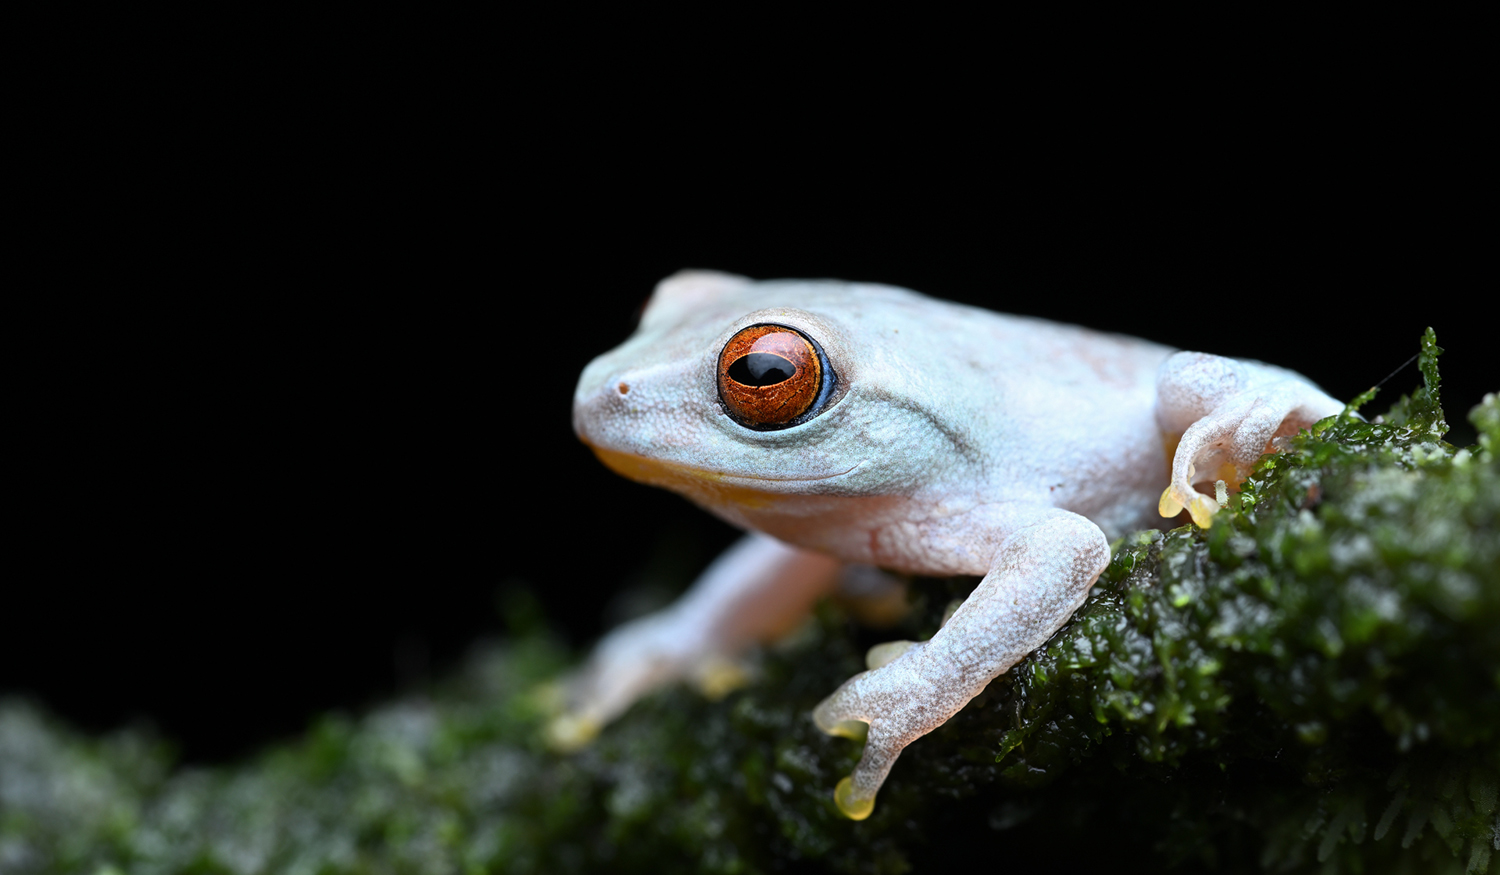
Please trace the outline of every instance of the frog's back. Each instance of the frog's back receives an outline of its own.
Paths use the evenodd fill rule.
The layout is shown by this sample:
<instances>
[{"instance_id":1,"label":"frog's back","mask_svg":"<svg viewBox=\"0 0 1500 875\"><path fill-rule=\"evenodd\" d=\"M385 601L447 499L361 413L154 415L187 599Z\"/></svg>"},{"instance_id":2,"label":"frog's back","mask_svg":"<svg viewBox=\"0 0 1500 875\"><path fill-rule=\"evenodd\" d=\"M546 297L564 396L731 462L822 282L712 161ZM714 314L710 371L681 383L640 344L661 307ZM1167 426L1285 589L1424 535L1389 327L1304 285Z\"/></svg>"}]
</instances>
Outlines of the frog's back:
<instances>
[{"instance_id":1,"label":"frog's back","mask_svg":"<svg viewBox=\"0 0 1500 875\"><path fill-rule=\"evenodd\" d=\"M1156 371L1173 350L1148 341L1030 317L1016 316L936 299L896 287L853 283L789 283L784 291L804 309L822 312L856 337L860 375L874 382L874 390L929 409L930 418L943 422L980 456L979 476L969 467L977 499L1037 501L1074 511L1093 519L1112 536L1127 530L1157 524L1153 507L1166 473L1167 460L1154 416Z\"/></svg>"}]
</instances>

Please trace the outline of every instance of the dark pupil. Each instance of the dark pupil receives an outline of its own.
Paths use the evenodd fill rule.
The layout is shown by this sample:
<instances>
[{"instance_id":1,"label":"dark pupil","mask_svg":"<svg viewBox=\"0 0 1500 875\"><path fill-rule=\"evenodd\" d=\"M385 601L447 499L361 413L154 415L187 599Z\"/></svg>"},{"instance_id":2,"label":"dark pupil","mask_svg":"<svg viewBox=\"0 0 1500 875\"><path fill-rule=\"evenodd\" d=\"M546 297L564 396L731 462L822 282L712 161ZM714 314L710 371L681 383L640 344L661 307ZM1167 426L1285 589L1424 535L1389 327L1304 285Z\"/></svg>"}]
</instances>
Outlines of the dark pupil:
<instances>
[{"instance_id":1,"label":"dark pupil","mask_svg":"<svg viewBox=\"0 0 1500 875\"><path fill-rule=\"evenodd\" d=\"M792 377L795 372L795 367L790 361L778 355L767 353L753 352L743 356L731 364L728 370L728 376L740 384L755 387L762 387L782 382Z\"/></svg>"}]
</instances>

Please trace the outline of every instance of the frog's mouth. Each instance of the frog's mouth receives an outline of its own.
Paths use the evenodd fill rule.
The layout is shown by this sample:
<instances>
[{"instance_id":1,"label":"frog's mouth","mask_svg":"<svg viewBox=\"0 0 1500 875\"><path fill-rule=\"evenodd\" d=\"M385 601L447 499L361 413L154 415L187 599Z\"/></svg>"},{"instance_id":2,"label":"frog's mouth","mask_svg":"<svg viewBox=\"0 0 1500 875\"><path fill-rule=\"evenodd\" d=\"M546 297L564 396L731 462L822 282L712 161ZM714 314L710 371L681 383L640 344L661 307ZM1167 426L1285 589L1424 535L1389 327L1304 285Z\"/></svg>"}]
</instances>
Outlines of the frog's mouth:
<instances>
[{"instance_id":1,"label":"frog's mouth","mask_svg":"<svg viewBox=\"0 0 1500 875\"><path fill-rule=\"evenodd\" d=\"M585 440L583 441L608 468L629 479L670 489L691 497L717 502L733 503L748 507L764 506L789 492L785 488L779 489L774 484L805 483L830 480L847 475L862 463L856 463L848 469L830 474L810 477L767 477L738 473L722 472L600 447Z\"/></svg>"}]
</instances>

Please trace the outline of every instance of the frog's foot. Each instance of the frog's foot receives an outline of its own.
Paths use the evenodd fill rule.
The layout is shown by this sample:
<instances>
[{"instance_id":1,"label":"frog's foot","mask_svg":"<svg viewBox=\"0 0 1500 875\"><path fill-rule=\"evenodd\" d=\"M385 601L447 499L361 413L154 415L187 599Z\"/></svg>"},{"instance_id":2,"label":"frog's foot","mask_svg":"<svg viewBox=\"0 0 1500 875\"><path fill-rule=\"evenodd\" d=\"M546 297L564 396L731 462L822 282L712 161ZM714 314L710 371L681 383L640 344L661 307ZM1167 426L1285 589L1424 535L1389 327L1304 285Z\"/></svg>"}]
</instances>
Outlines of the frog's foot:
<instances>
[{"instance_id":1,"label":"frog's foot","mask_svg":"<svg viewBox=\"0 0 1500 875\"><path fill-rule=\"evenodd\" d=\"M1180 435L1172 455L1170 481L1159 502L1161 516L1173 517L1186 508L1197 526L1207 529L1222 504L1213 497L1200 493L1196 486L1223 483L1227 489L1236 489L1260 456L1276 450L1275 441L1342 410L1343 406L1294 373L1258 363L1238 361L1200 353L1179 352L1164 362L1158 375L1157 418L1170 447L1172 435Z\"/></svg>"},{"instance_id":2,"label":"frog's foot","mask_svg":"<svg viewBox=\"0 0 1500 875\"><path fill-rule=\"evenodd\" d=\"M851 564L844 568L835 596L849 612L864 625L879 628L890 627L899 622L909 612L906 579L868 565Z\"/></svg>"},{"instance_id":3,"label":"frog's foot","mask_svg":"<svg viewBox=\"0 0 1500 875\"><path fill-rule=\"evenodd\" d=\"M629 623L613 631L603 639L583 667L562 681L551 696L555 715L546 729L547 740L554 749L564 752L576 750L591 741L601 728L623 713L634 702L657 687L688 676L696 664L707 660L686 647L675 619L669 610Z\"/></svg>"},{"instance_id":4,"label":"frog's foot","mask_svg":"<svg viewBox=\"0 0 1500 875\"><path fill-rule=\"evenodd\" d=\"M711 565L682 598L666 610L635 620L611 632L600 642L584 667L561 685L559 713L547 731L555 748L570 751L586 743L602 728L655 688L677 680L691 680L710 698L721 697L749 680L750 674L738 657L753 646L794 628L815 600L838 583L841 564L830 557L789 547L762 534L745 537Z\"/></svg>"},{"instance_id":5,"label":"frog's foot","mask_svg":"<svg viewBox=\"0 0 1500 875\"><path fill-rule=\"evenodd\" d=\"M863 753L853 772L838 783L833 797L841 813L853 820L863 820L872 813L877 792L904 748L944 724L987 685L989 678L954 678L952 683L943 682L951 669L940 670L941 659L933 660L932 642L890 642L873 648L866 661L879 666L853 677L814 709L813 720L824 733L865 741Z\"/></svg>"},{"instance_id":6,"label":"frog's foot","mask_svg":"<svg viewBox=\"0 0 1500 875\"><path fill-rule=\"evenodd\" d=\"M1174 467L1172 480L1159 499L1158 511L1163 518L1172 518L1187 509L1194 523L1201 528L1211 527L1214 514L1225 504L1216 498L1222 486L1227 496L1227 490L1231 484L1236 488L1243 478L1233 466L1225 465L1216 470L1215 497L1197 491L1192 484L1196 482L1196 467L1189 462L1185 475L1179 475Z\"/></svg>"},{"instance_id":7,"label":"frog's foot","mask_svg":"<svg viewBox=\"0 0 1500 875\"><path fill-rule=\"evenodd\" d=\"M828 734L858 737L860 724L869 726L863 754L853 773L837 784L834 802L845 815L856 820L868 817L877 793L903 748L947 722L995 678L1044 643L1086 599L1088 590L1109 561L1110 551L1101 529L1082 517L1053 508L1001 503L988 508L1001 539L989 571L970 596L947 616L938 633L928 642L890 642L871 648L865 659L870 669L850 679L814 709L813 719Z\"/></svg>"},{"instance_id":8,"label":"frog's foot","mask_svg":"<svg viewBox=\"0 0 1500 875\"><path fill-rule=\"evenodd\" d=\"M691 667L689 678L698 692L711 701L718 701L732 692L748 685L754 678L753 664L745 658L732 658L723 654L711 653L705 655Z\"/></svg>"},{"instance_id":9,"label":"frog's foot","mask_svg":"<svg viewBox=\"0 0 1500 875\"><path fill-rule=\"evenodd\" d=\"M550 746L561 752L571 752L589 743L603 727L617 718L636 701L656 689L676 681L689 681L704 697L715 701L748 684L753 677L752 664L742 656L726 654L702 642L702 637L682 627L682 621L667 611L637 620L618 629L602 640L585 665L546 694L554 715L545 732Z\"/></svg>"},{"instance_id":10,"label":"frog's foot","mask_svg":"<svg viewBox=\"0 0 1500 875\"><path fill-rule=\"evenodd\" d=\"M872 813L877 792L905 747L943 724L972 697L936 688L923 678L923 642L893 642L873 648L868 661L873 664L899 650L899 655L874 669L853 677L813 710L814 722L826 733L865 741L864 751L852 774L839 781L834 794L837 808L852 820L863 820Z\"/></svg>"}]
</instances>

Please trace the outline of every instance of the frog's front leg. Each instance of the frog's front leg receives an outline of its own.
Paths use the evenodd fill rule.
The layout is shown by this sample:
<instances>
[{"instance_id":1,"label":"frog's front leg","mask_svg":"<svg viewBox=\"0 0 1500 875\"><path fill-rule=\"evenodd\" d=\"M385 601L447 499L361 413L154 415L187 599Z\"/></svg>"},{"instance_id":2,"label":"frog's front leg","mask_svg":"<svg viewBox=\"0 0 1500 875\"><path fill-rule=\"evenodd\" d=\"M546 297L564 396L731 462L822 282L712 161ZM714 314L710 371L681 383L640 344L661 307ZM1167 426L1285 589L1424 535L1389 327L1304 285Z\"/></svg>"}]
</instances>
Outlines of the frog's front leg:
<instances>
[{"instance_id":1,"label":"frog's front leg","mask_svg":"<svg viewBox=\"0 0 1500 875\"><path fill-rule=\"evenodd\" d=\"M618 627L601 640L582 669L562 684L562 712L548 727L549 741L564 751L582 745L643 695L676 679L695 678L712 688L715 674L723 671L745 647L789 630L810 608L816 599L837 587L843 565L831 557L791 547L765 535L751 533L718 558L677 602L665 609Z\"/></svg>"},{"instance_id":2,"label":"frog's front leg","mask_svg":"<svg viewBox=\"0 0 1500 875\"><path fill-rule=\"evenodd\" d=\"M1187 508L1197 526L1208 528L1219 505L1216 500L1195 490L1193 484L1223 480L1233 489L1247 476L1260 456L1273 450L1274 439L1292 434L1342 410L1343 405L1294 372L1256 362L1240 361L1202 353L1180 352L1169 357L1158 370L1156 418L1172 454L1170 482L1160 499L1160 515L1171 518Z\"/></svg>"},{"instance_id":3,"label":"frog's front leg","mask_svg":"<svg viewBox=\"0 0 1500 875\"><path fill-rule=\"evenodd\" d=\"M851 678L813 711L817 725L829 734L852 735L850 722L868 723L865 749L858 765L836 788L835 801L842 812L854 820L864 819L873 811L874 797L903 748L946 722L995 678L1045 642L1083 604L1089 589L1110 560L1110 553L1103 531L1080 515L1047 507L1007 505L999 515L1004 521L999 546L982 581L933 638L910 646L892 661Z\"/></svg>"}]
</instances>

